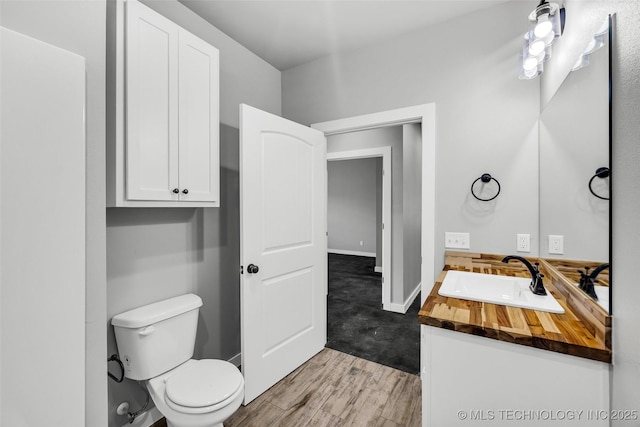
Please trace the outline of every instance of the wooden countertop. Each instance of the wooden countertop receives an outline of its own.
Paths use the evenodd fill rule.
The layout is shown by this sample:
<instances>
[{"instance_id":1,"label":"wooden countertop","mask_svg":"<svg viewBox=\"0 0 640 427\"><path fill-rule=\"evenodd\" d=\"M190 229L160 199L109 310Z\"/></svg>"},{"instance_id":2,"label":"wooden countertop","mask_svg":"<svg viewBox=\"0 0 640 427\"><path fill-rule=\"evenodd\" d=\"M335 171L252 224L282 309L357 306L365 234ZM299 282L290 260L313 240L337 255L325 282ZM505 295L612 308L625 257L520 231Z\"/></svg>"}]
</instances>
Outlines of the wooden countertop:
<instances>
[{"instance_id":1,"label":"wooden countertop","mask_svg":"<svg viewBox=\"0 0 640 427\"><path fill-rule=\"evenodd\" d=\"M419 312L419 320L422 324L561 353L611 363L612 355L610 340L611 332L611 317L604 312L599 313L593 302L586 295L584 299L569 296L563 280L556 280L557 271L549 264L542 262L540 268L545 277L543 282L546 288L558 301L565 310L565 314L558 314L441 296L438 291L448 270L454 270L520 277L531 277L522 263L513 261L507 264L501 262L503 255L499 255L459 252L447 252L444 269ZM528 258L532 262L539 261L534 258Z\"/></svg>"}]
</instances>

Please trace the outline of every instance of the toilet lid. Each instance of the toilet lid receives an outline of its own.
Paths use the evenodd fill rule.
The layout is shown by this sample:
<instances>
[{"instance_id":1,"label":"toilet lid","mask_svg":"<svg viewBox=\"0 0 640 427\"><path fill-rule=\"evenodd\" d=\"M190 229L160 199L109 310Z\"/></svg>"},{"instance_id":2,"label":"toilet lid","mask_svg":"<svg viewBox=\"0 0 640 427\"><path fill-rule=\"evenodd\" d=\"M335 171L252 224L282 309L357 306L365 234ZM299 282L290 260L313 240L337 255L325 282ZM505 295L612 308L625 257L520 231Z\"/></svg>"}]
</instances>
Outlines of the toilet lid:
<instances>
[{"instance_id":1,"label":"toilet lid","mask_svg":"<svg viewBox=\"0 0 640 427\"><path fill-rule=\"evenodd\" d=\"M242 384L242 376L238 369L231 363L221 360L215 360L203 359L190 364L174 374L166 381L166 396L175 404L186 407L204 407L214 405L227 399L237 391Z\"/></svg>"}]
</instances>

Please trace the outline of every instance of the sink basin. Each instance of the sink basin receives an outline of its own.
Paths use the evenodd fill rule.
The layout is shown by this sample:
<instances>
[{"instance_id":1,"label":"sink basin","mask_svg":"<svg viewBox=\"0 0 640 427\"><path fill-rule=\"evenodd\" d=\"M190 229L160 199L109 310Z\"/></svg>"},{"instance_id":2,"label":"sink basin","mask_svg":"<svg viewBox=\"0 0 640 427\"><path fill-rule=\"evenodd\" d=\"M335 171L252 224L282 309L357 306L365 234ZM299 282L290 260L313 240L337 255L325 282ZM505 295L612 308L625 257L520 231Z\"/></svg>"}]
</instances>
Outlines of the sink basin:
<instances>
[{"instance_id":1,"label":"sink basin","mask_svg":"<svg viewBox=\"0 0 640 427\"><path fill-rule=\"evenodd\" d=\"M609 287L597 285L593 286L598 297L597 303L605 310L608 312L609 310Z\"/></svg>"},{"instance_id":2,"label":"sink basin","mask_svg":"<svg viewBox=\"0 0 640 427\"><path fill-rule=\"evenodd\" d=\"M561 314L566 312L550 293L543 296L533 294L529 289L531 279L460 271L448 271L438 293L443 296L510 306Z\"/></svg>"},{"instance_id":3,"label":"sink basin","mask_svg":"<svg viewBox=\"0 0 640 427\"><path fill-rule=\"evenodd\" d=\"M608 312L609 308L609 287L596 285L594 287L596 294L598 297L598 304Z\"/></svg>"}]
</instances>

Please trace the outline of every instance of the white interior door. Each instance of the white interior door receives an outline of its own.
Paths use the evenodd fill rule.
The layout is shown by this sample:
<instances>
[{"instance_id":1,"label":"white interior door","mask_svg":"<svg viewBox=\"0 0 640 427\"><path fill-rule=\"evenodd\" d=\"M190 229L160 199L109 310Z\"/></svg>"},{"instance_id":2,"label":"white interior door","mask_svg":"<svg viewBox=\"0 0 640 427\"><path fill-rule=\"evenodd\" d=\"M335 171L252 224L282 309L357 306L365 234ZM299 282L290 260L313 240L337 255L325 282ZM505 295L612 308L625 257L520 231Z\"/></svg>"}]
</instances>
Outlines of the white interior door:
<instances>
[{"instance_id":1,"label":"white interior door","mask_svg":"<svg viewBox=\"0 0 640 427\"><path fill-rule=\"evenodd\" d=\"M245 405L251 401L322 349L326 342L327 248L326 225L326 139L321 132L245 105L240 105L240 161L241 259L243 266L241 293L242 370L245 378Z\"/></svg>"}]
</instances>

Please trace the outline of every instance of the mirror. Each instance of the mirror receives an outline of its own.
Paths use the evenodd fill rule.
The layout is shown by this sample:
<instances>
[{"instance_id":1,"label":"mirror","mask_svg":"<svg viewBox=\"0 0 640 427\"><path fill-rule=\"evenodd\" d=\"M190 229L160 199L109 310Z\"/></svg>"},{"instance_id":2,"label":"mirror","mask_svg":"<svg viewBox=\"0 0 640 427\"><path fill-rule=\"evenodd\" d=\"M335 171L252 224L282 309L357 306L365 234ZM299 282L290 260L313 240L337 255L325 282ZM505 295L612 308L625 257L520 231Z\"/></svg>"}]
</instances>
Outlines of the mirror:
<instances>
[{"instance_id":1,"label":"mirror","mask_svg":"<svg viewBox=\"0 0 640 427\"><path fill-rule=\"evenodd\" d=\"M540 189L540 256L568 273L567 277L579 284L581 275L577 272L576 263L560 263L558 259L585 261L577 263L582 268L590 267L589 276L596 267L610 262L610 205L609 201L610 135L610 77L609 73L610 55L610 17L606 20L580 58L576 58L576 64L542 112L539 121ZM599 281L596 285L609 287L608 269L604 269L598 276ZM599 304L610 313L610 286L606 298L600 298ZM562 242L554 241L551 236L562 236Z\"/></svg>"}]
</instances>

